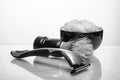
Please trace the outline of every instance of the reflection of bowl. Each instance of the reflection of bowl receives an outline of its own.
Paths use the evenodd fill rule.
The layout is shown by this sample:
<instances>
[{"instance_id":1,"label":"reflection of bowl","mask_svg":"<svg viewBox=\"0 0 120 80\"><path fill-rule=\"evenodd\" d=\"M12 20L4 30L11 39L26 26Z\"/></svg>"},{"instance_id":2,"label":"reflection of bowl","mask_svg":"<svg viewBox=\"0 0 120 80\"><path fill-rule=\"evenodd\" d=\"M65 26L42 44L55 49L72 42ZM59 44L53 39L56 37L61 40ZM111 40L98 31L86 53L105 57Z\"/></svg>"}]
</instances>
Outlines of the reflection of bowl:
<instances>
[{"instance_id":1,"label":"reflection of bowl","mask_svg":"<svg viewBox=\"0 0 120 80\"><path fill-rule=\"evenodd\" d=\"M100 45L102 41L103 35L103 30L101 27L99 31L86 33L74 32L67 31L63 30L63 26L60 31L61 39L62 41L66 42L70 40L74 40L76 38L81 38L86 37L90 40L91 40L92 45L93 43L93 48L94 50L98 48Z\"/></svg>"}]
</instances>

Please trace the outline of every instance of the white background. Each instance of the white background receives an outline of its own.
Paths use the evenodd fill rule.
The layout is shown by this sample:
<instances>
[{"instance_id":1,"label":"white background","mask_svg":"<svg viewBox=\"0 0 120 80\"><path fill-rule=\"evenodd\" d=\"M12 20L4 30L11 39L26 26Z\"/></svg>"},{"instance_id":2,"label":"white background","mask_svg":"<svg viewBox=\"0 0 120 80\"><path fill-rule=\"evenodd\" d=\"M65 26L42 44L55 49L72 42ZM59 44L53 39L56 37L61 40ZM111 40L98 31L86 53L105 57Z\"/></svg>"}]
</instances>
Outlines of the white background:
<instances>
[{"instance_id":1,"label":"white background","mask_svg":"<svg viewBox=\"0 0 120 80\"><path fill-rule=\"evenodd\" d=\"M60 27L64 25L67 22L74 19L82 20L84 19L89 20L93 22L97 25L102 27L104 30L104 35L103 44L106 45L120 45L120 8L120 0L0 0L0 45L21 45L32 44L34 39L39 35L43 36L47 36L51 38L59 38L60 34Z\"/></svg>"}]
</instances>

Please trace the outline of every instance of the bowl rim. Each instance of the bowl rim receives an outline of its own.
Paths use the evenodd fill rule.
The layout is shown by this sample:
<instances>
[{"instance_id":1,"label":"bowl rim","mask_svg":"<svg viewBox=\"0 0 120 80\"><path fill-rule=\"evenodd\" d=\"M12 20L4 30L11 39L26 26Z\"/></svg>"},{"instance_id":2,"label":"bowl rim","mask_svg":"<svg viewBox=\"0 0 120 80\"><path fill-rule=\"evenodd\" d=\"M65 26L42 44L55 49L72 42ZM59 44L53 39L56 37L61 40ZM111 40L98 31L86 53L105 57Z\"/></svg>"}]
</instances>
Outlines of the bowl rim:
<instances>
[{"instance_id":1,"label":"bowl rim","mask_svg":"<svg viewBox=\"0 0 120 80\"><path fill-rule=\"evenodd\" d=\"M103 28L98 26L99 28L99 30L92 32L84 32L86 33L82 32L75 32L64 30L64 28L62 26L60 29L61 33L63 30L63 32L72 33L84 33L82 34L94 33L103 32Z\"/></svg>"}]
</instances>

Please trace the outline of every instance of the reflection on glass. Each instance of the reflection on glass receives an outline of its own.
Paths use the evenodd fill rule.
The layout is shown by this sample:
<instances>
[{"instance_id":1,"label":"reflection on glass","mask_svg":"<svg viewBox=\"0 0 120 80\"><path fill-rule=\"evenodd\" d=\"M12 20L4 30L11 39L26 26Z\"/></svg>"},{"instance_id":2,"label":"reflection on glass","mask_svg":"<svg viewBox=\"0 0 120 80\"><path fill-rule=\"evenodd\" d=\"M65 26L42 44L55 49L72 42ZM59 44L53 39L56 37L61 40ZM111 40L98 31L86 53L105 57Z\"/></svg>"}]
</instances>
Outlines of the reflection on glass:
<instances>
[{"instance_id":1,"label":"reflection on glass","mask_svg":"<svg viewBox=\"0 0 120 80\"><path fill-rule=\"evenodd\" d=\"M66 60L61 59L63 60L59 59L52 59L41 57L36 57L33 62L33 64L30 63L30 62L23 59L15 59L10 62L14 64L15 64L23 68L37 76L46 80L99 80L101 77L101 65L99 61L96 57L92 55L92 56L89 57L91 62L91 66L86 70L79 73L75 75L71 75L70 72L72 70L70 66L64 61Z\"/></svg>"}]
</instances>

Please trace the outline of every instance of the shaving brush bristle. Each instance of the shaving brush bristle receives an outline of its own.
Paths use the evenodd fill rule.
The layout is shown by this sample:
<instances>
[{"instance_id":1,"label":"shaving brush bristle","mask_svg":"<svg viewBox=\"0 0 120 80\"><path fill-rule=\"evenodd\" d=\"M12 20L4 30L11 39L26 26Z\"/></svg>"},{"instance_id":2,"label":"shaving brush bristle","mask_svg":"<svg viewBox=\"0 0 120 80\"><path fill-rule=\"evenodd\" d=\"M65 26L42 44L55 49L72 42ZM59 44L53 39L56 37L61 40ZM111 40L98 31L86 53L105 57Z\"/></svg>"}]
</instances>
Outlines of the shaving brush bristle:
<instances>
[{"instance_id":1,"label":"shaving brush bristle","mask_svg":"<svg viewBox=\"0 0 120 80\"><path fill-rule=\"evenodd\" d=\"M91 55L93 52L93 46L91 42L91 40L86 37L78 39L77 39L72 42L71 47L71 51L72 51L79 54L87 55Z\"/></svg>"},{"instance_id":2,"label":"shaving brush bristle","mask_svg":"<svg viewBox=\"0 0 120 80\"><path fill-rule=\"evenodd\" d=\"M86 37L83 38L75 39L71 41L65 42L62 44L61 48L69 50L81 55L86 56L93 54L93 46L91 42L91 40Z\"/></svg>"}]
</instances>

